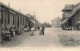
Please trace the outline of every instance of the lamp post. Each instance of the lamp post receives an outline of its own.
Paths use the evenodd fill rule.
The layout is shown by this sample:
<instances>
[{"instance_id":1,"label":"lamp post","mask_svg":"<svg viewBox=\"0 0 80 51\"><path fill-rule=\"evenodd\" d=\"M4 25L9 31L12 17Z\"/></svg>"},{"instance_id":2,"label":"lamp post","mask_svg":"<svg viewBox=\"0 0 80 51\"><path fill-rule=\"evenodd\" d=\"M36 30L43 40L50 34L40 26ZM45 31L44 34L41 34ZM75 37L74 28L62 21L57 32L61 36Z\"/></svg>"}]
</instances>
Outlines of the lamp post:
<instances>
[{"instance_id":1,"label":"lamp post","mask_svg":"<svg viewBox=\"0 0 80 51\"><path fill-rule=\"evenodd\" d=\"M34 21L36 21L36 18L35 13L34 11L34 15L33 18L34 16ZM34 23L34 28L36 31L36 23Z\"/></svg>"}]
</instances>

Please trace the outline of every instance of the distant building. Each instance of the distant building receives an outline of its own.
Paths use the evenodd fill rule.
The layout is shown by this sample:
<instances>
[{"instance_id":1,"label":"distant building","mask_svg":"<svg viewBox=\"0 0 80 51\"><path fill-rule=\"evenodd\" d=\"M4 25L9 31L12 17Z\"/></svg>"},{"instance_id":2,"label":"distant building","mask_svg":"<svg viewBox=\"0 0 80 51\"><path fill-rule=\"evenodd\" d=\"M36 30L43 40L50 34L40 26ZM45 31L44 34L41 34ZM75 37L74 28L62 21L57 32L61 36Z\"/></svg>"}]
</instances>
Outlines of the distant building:
<instances>
[{"instance_id":1,"label":"distant building","mask_svg":"<svg viewBox=\"0 0 80 51\"><path fill-rule=\"evenodd\" d=\"M63 15L61 25L63 29L74 30L80 30L80 3L79 3L75 5L66 5L63 10L62 9Z\"/></svg>"},{"instance_id":2,"label":"distant building","mask_svg":"<svg viewBox=\"0 0 80 51\"><path fill-rule=\"evenodd\" d=\"M54 19L50 22L52 22L51 27L56 28L60 28L61 26L60 22L61 24L61 18L58 17Z\"/></svg>"}]
</instances>

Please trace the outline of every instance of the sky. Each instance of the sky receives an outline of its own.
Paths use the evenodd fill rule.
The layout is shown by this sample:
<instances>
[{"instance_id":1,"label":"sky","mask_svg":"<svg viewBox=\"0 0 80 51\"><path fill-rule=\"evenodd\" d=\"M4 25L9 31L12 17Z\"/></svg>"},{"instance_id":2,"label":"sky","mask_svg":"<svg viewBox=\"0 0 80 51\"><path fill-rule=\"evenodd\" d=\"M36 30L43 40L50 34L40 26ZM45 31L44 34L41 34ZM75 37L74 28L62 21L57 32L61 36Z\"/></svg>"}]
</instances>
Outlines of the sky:
<instances>
[{"instance_id":1,"label":"sky","mask_svg":"<svg viewBox=\"0 0 80 51\"><path fill-rule=\"evenodd\" d=\"M10 3L10 7L18 11L21 10L20 12L24 13L25 14L29 14L34 15L35 12L36 18L37 20L42 23L47 22L51 24L51 20L56 19L54 18L58 17L62 18L62 11L61 11L64 7L66 4L76 4L80 2L80 0L0 0L0 2L1 2L7 5Z\"/></svg>"}]
</instances>

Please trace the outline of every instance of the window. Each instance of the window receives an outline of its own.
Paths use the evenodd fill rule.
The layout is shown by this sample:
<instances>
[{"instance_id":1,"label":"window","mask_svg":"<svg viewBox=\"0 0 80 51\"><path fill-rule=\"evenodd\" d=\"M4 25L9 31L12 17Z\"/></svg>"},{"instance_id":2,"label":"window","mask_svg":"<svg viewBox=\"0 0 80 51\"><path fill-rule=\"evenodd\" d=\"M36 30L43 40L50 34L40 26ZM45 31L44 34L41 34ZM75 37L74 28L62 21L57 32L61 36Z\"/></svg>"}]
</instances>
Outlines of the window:
<instances>
[{"instance_id":1,"label":"window","mask_svg":"<svg viewBox=\"0 0 80 51\"><path fill-rule=\"evenodd\" d=\"M13 25L14 23L14 14L13 16Z\"/></svg>"},{"instance_id":2,"label":"window","mask_svg":"<svg viewBox=\"0 0 80 51\"><path fill-rule=\"evenodd\" d=\"M1 13L2 17L1 15L2 19L1 18L2 21L1 22L3 25L3 11L1 11Z\"/></svg>"},{"instance_id":3,"label":"window","mask_svg":"<svg viewBox=\"0 0 80 51\"><path fill-rule=\"evenodd\" d=\"M19 17L18 15L17 22L17 26L19 29Z\"/></svg>"},{"instance_id":4,"label":"window","mask_svg":"<svg viewBox=\"0 0 80 51\"><path fill-rule=\"evenodd\" d=\"M8 25L10 22L10 14L8 12Z\"/></svg>"},{"instance_id":5,"label":"window","mask_svg":"<svg viewBox=\"0 0 80 51\"><path fill-rule=\"evenodd\" d=\"M22 18L20 18L20 23L22 26Z\"/></svg>"},{"instance_id":6,"label":"window","mask_svg":"<svg viewBox=\"0 0 80 51\"><path fill-rule=\"evenodd\" d=\"M24 17L23 19L23 26L24 24Z\"/></svg>"}]
</instances>

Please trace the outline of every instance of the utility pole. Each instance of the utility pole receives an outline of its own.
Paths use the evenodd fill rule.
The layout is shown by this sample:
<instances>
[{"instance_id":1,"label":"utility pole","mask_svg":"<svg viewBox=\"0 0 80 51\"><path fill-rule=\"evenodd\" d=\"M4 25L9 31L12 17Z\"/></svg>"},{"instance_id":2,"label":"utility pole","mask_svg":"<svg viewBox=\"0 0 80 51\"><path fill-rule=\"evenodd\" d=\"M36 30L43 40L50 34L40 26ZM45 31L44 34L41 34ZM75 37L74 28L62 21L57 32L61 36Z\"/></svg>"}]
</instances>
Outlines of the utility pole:
<instances>
[{"instance_id":1,"label":"utility pole","mask_svg":"<svg viewBox=\"0 0 80 51\"><path fill-rule=\"evenodd\" d=\"M34 21L36 21L35 11L34 14Z\"/></svg>"},{"instance_id":2,"label":"utility pole","mask_svg":"<svg viewBox=\"0 0 80 51\"><path fill-rule=\"evenodd\" d=\"M36 21L36 18L35 13L34 11L34 15L33 18L34 16L34 21ZM36 23L34 23L34 28L36 31Z\"/></svg>"}]
</instances>

